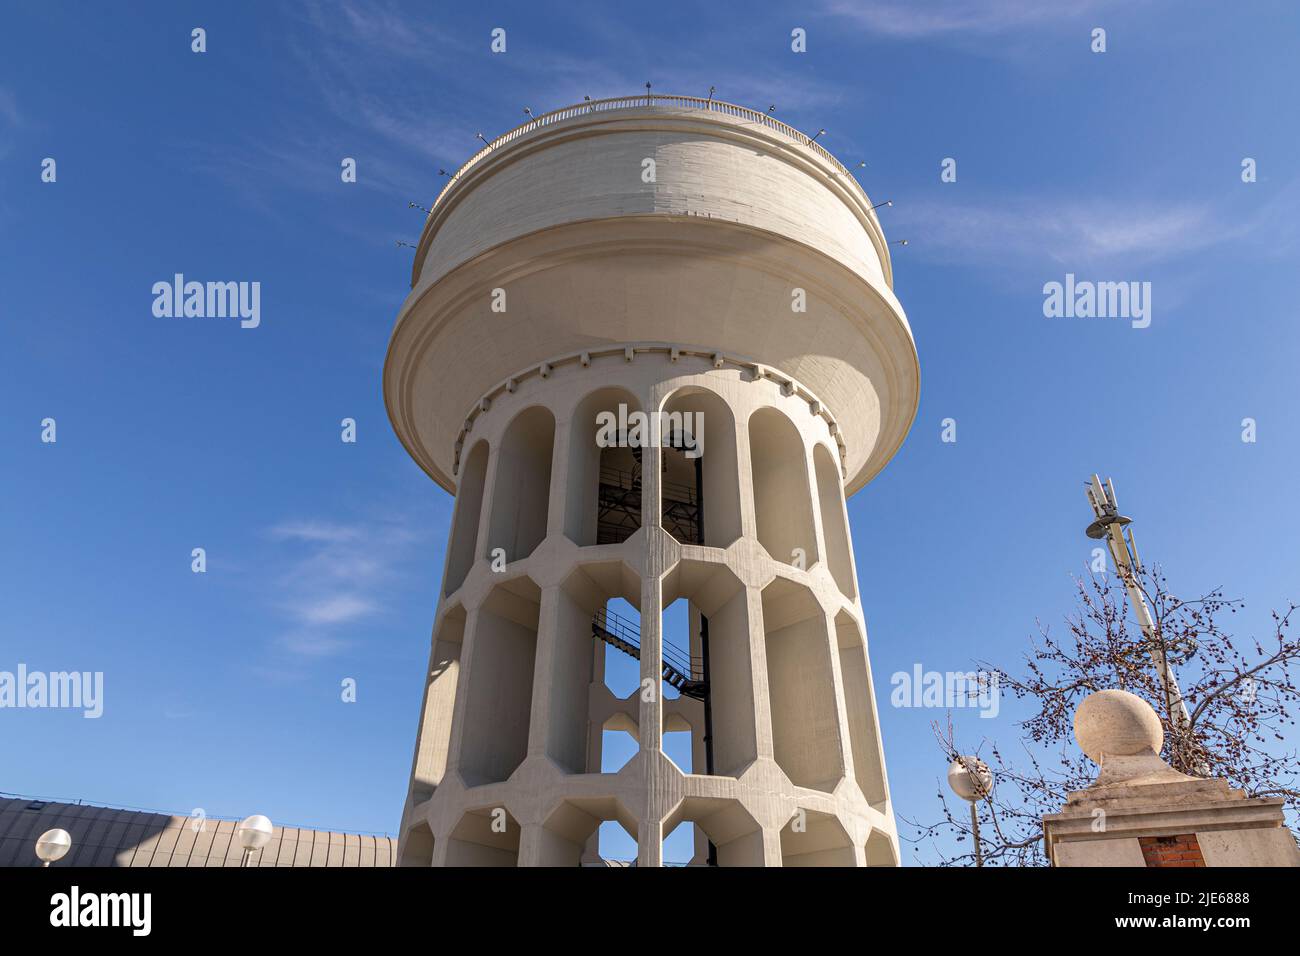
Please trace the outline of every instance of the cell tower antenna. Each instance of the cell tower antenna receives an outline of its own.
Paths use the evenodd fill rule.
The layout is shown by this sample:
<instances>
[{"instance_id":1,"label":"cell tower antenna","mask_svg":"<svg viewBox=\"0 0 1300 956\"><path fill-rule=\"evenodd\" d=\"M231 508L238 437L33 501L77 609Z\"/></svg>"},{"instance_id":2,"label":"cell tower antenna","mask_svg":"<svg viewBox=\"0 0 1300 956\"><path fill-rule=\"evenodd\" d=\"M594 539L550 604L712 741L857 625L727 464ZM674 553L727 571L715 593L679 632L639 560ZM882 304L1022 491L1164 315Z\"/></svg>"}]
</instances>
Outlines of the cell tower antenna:
<instances>
[{"instance_id":1,"label":"cell tower antenna","mask_svg":"<svg viewBox=\"0 0 1300 956\"><path fill-rule=\"evenodd\" d=\"M1131 519L1120 514L1113 482L1109 478L1104 485L1095 473L1086 486L1086 495L1096 519L1085 530L1089 538L1105 539L1120 576L1124 583L1140 627L1150 649L1154 666L1163 688L1170 720L1181 734L1186 735L1190 730L1190 716L1175 677L1169 669L1165 644L1160 638L1144 594L1136 578L1142 567L1130 525Z\"/></svg>"}]
</instances>

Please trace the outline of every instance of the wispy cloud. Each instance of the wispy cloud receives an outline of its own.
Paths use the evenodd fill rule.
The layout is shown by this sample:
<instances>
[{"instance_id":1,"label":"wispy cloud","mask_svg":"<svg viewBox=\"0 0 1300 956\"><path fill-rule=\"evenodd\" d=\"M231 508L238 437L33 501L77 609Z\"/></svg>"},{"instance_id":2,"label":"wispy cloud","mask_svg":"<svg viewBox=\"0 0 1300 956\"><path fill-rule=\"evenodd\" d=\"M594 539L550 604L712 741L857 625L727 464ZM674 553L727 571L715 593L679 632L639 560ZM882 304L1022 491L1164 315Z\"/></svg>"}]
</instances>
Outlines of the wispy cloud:
<instances>
[{"instance_id":1,"label":"wispy cloud","mask_svg":"<svg viewBox=\"0 0 1300 956\"><path fill-rule=\"evenodd\" d=\"M916 253L958 261L1012 265L1017 261L1041 263L1044 259L1071 266L1083 266L1121 259L1142 264L1173 259L1223 241L1235 228L1222 220L1214 205L1206 201L1150 202L1085 201L1046 197L1030 199L995 199L954 202L925 201L896 204L890 233L909 238Z\"/></svg>"},{"instance_id":2,"label":"wispy cloud","mask_svg":"<svg viewBox=\"0 0 1300 956\"><path fill-rule=\"evenodd\" d=\"M993 36L1050 24L1074 22L1101 9L1118 5L1118 0L1077 0L1067 3L1038 0L932 0L924 4L912 0L833 0L825 5L824 12L873 33L889 37L906 39L963 35Z\"/></svg>"},{"instance_id":3,"label":"wispy cloud","mask_svg":"<svg viewBox=\"0 0 1300 956\"><path fill-rule=\"evenodd\" d=\"M351 642L341 638L317 632L295 632L281 635L276 642L277 648L295 657L304 658L314 658L334 656L345 651L351 646Z\"/></svg>"},{"instance_id":4,"label":"wispy cloud","mask_svg":"<svg viewBox=\"0 0 1300 956\"><path fill-rule=\"evenodd\" d=\"M618 57L579 56L559 50L530 49L526 55L485 57L486 33L479 45L467 43L463 35L445 36L429 28L419 13L387 6L362 12L346 0L316 4L308 21L320 34L310 46L291 47L332 113L340 121L377 136L419 158L454 169L477 149L475 134L482 131L489 139L525 121L524 106L538 114L584 100L640 94L646 82L671 78L670 84L655 87L656 92L707 95L708 87L716 85L718 98L760 108L776 104L779 114L831 107L848 97L842 86L797 72L724 70L685 50L677 63L663 57L661 49L647 53L645 36L622 21L597 15L586 21L595 49L621 51ZM485 97L515 89L519 98L508 113L485 112ZM630 63L658 60L654 76L641 75ZM397 62L418 49L411 62ZM429 168L420 171L427 182Z\"/></svg>"},{"instance_id":5,"label":"wispy cloud","mask_svg":"<svg viewBox=\"0 0 1300 956\"><path fill-rule=\"evenodd\" d=\"M472 151L474 129L466 131L445 120L460 100L454 95L457 78L463 73L453 63L466 55L464 40L442 34L434 25L436 18L388 3L359 5L347 0L318 1L305 8L305 20L312 32L310 39L297 39L287 44L295 66L319 92L331 114L347 127L379 136L425 160L448 161Z\"/></svg>"},{"instance_id":6,"label":"wispy cloud","mask_svg":"<svg viewBox=\"0 0 1300 956\"><path fill-rule=\"evenodd\" d=\"M270 528L269 535L276 540L291 540L336 543L355 540L362 535L362 530L356 526L351 526L317 520L297 520L283 523Z\"/></svg>"},{"instance_id":7,"label":"wispy cloud","mask_svg":"<svg viewBox=\"0 0 1300 956\"><path fill-rule=\"evenodd\" d=\"M321 598L297 606L293 609L305 623L316 625L330 625L348 622L367 616L377 608L373 602L355 594L340 594Z\"/></svg>"},{"instance_id":8,"label":"wispy cloud","mask_svg":"<svg viewBox=\"0 0 1300 956\"><path fill-rule=\"evenodd\" d=\"M420 539L404 519L389 516L368 522L344 522L314 518L293 518L267 528L266 536L277 545L278 570L271 578L274 594L271 600L284 623L284 630L274 641L274 649L295 658L318 658L338 655L356 644L357 628L375 623L384 612L385 599L395 588L412 547Z\"/></svg>"},{"instance_id":9,"label":"wispy cloud","mask_svg":"<svg viewBox=\"0 0 1300 956\"><path fill-rule=\"evenodd\" d=\"M1143 265L1177 261L1209 249L1232 246L1251 256L1274 258L1293 254L1300 245L1300 182L1299 178L1275 187L1268 183L1237 187L1234 193L1198 199L1093 199L1053 196L993 196L948 202L904 200L895 204L886 223L891 235L910 239L908 255L1014 270L1017 264L1036 266L1048 261L1073 268L1122 262Z\"/></svg>"},{"instance_id":10,"label":"wispy cloud","mask_svg":"<svg viewBox=\"0 0 1300 956\"><path fill-rule=\"evenodd\" d=\"M374 0L363 4L342 0L327 3L316 0L304 6L305 16L316 28L320 35L342 46L365 46L386 56L426 61L454 41L438 29L434 18L414 16L396 4Z\"/></svg>"},{"instance_id":11,"label":"wispy cloud","mask_svg":"<svg viewBox=\"0 0 1300 956\"><path fill-rule=\"evenodd\" d=\"M215 147L203 140L178 144L189 167L215 179L250 208L287 232L302 228L302 215L318 218L318 225L363 243L390 247L395 236L414 241L423 222L406 204L430 202L444 183L438 169L455 170L479 149L478 132L491 139L525 121L524 106L539 114L584 100L640 93L646 80L666 80L656 91L705 95L714 84L718 98L762 109L775 104L777 116L796 125L818 123L848 95L842 86L802 72L722 69L683 49L673 63L621 18L596 14L582 21L589 47L621 51L618 57L598 57L533 46L505 56L487 55L487 32L472 40L462 31L445 31L427 10L390 3L362 4L353 0L316 0L290 12L299 28L285 33L284 86L306 88L319 108L298 112L274 128L247 131L241 141ZM350 217L318 216L317 207L329 209L340 190L339 163L344 156L357 160L357 184L346 188L378 193L382 228ZM286 207L284 192L294 191L314 201ZM655 76L644 76L634 63L656 61Z\"/></svg>"},{"instance_id":12,"label":"wispy cloud","mask_svg":"<svg viewBox=\"0 0 1300 956\"><path fill-rule=\"evenodd\" d=\"M294 113L273 129L248 130L241 142L223 143L219 150L204 142L182 143L189 166L217 179L263 215L299 229L301 221L290 222L284 211L283 191L292 190L324 198L338 195L342 156L358 161L357 189L374 191L394 200L393 210L404 208L408 200L429 199L438 186L438 166L456 166L477 148L473 130L453 87L460 72L452 61L465 57L464 40L455 41L438 28L436 16L389 3L363 5L349 0L318 0L288 12L301 26L284 37L284 85L305 88L321 108ZM392 236L376 237L373 230L358 232L349 219L325 221L326 227L391 246ZM418 234L419 220L412 218L412 230Z\"/></svg>"}]
</instances>

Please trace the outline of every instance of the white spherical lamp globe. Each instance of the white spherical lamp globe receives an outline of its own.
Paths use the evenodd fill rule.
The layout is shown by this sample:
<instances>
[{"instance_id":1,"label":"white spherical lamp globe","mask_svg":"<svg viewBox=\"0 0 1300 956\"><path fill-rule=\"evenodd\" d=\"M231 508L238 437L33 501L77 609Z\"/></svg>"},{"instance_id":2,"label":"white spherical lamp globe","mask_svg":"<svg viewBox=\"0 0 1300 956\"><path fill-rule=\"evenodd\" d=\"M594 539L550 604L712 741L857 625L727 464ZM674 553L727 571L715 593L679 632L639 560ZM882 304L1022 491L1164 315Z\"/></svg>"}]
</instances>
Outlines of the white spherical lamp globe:
<instances>
[{"instance_id":1,"label":"white spherical lamp globe","mask_svg":"<svg viewBox=\"0 0 1300 956\"><path fill-rule=\"evenodd\" d=\"M947 776L950 787L960 798L972 802L987 798L991 793L993 786L993 775L985 762L974 756L960 756L950 765Z\"/></svg>"},{"instance_id":2,"label":"white spherical lamp globe","mask_svg":"<svg viewBox=\"0 0 1300 956\"><path fill-rule=\"evenodd\" d=\"M237 828L237 834L241 847L246 850L260 850L268 844L273 834L273 824L266 816L258 814L250 816L242 821Z\"/></svg>"},{"instance_id":3,"label":"white spherical lamp globe","mask_svg":"<svg viewBox=\"0 0 1300 956\"><path fill-rule=\"evenodd\" d=\"M70 851L72 841L70 835L66 830L55 828L47 831L40 835L36 842L35 847L36 855L46 866L61 859Z\"/></svg>"}]
</instances>

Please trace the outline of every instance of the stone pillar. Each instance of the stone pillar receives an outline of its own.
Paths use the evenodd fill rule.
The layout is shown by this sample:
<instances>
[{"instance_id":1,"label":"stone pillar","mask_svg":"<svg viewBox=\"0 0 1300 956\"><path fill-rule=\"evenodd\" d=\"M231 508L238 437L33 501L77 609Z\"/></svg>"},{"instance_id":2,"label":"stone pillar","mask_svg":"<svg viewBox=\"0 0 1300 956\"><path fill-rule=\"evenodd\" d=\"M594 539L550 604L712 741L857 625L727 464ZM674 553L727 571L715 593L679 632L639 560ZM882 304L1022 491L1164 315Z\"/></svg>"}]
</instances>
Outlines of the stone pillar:
<instances>
[{"instance_id":1,"label":"stone pillar","mask_svg":"<svg viewBox=\"0 0 1300 956\"><path fill-rule=\"evenodd\" d=\"M1150 705L1132 693L1108 689L1086 697L1075 714L1075 738L1088 757L1101 768L1097 781L1087 789L1071 793L1061 812L1043 818L1046 852L1053 866L1202 867L1245 866L1300 866L1300 855L1293 835L1283 822L1283 798L1250 798L1221 780L1190 777L1172 769L1158 756L1163 744L1163 727Z\"/></svg>"}]
</instances>

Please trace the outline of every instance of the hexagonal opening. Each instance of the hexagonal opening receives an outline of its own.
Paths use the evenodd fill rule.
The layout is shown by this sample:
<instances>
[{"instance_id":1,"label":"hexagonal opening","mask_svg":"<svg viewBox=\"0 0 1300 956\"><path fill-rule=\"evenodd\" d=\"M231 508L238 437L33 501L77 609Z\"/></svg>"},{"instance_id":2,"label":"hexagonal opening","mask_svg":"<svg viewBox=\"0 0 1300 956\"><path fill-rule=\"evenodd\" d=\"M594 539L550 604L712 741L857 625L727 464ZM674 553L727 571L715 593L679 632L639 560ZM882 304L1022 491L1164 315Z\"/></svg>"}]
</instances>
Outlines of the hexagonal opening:
<instances>
[{"instance_id":1,"label":"hexagonal opening","mask_svg":"<svg viewBox=\"0 0 1300 956\"><path fill-rule=\"evenodd\" d=\"M640 752L639 729L636 723L625 715L620 714L609 718L601 728L600 773L618 774Z\"/></svg>"},{"instance_id":2,"label":"hexagonal opening","mask_svg":"<svg viewBox=\"0 0 1300 956\"><path fill-rule=\"evenodd\" d=\"M470 661L459 769L468 786L505 781L527 755L540 607L540 589L529 577L521 577L495 586L475 613L470 643Z\"/></svg>"},{"instance_id":3,"label":"hexagonal opening","mask_svg":"<svg viewBox=\"0 0 1300 956\"><path fill-rule=\"evenodd\" d=\"M800 808L781 832L780 837L783 867L852 867L857 865L857 854L848 833L837 818L829 814Z\"/></svg>"},{"instance_id":4,"label":"hexagonal opening","mask_svg":"<svg viewBox=\"0 0 1300 956\"><path fill-rule=\"evenodd\" d=\"M624 865L636 859L638 825L632 814L614 796L613 797L571 798L562 801L544 822L539 845L539 866ZM614 827L620 828L623 834L632 839L631 847L610 842L605 851L619 856L606 857L601 855L600 836L607 833L606 841L612 841L615 835Z\"/></svg>"},{"instance_id":5,"label":"hexagonal opening","mask_svg":"<svg viewBox=\"0 0 1300 956\"><path fill-rule=\"evenodd\" d=\"M640 579L620 560L580 564L562 584L556 606L555 660L548 689L550 707L547 752L556 763L572 773L599 772L605 765L605 719L592 709L600 704L594 690L603 684L613 697L624 700L639 687L638 662L597 636L596 615L613 606L635 614L635 606L627 601L639 601ZM623 742L611 737L611 746L617 751ZM635 733L635 722L629 732Z\"/></svg>"},{"instance_id":6,"label":"hexagonal opening","mask_svg":"<svg viewBox=\"0 0 1300 956\"><path fill-rule=\"evenodd\" d=\"M868 803L883 812L887 799L884 764L869 662L861 629L857 621L846 610L840 610L835 617L836 636L855 780Z\"/></svg>"},{"instance_id":7,"label":"hexagonal opening","mask_svg":"<svg viewBox=\"0 0 1300 956\"><path fill-rule=\"evenodd\" d=\"M672 670L665 672L675 676L665 678L662 683L662 693L664 701L673 701L682 697L682 682L674 675L680 675L687 680L702 678L702 663L699 652L698 624L693 628L690 602L685 598L679 598L666 606L661 613L661 651L664 663Z\"/></svg>"},{"instance_id":8,"label":"hexagonal opening","mask_svg":"<svg viewBox=\"0 0 1300 956\"><path fill-rule=\"evenodd\" d=\"M422 821L409 829L401 842L398 866L403 867L431 867L435 842L428 823Z\"/></svg>"},{"instance_id":9,"label":"hexagonal opening","mask_svg":"<svg viewBox=\"0 0 1300 956\"><path fill-rule=\"evenodd\" d=\"M416 746L411 789L412 800L417 804L431 798L445 775L451 734L451 729L467 616L463 607L455 604L445 612L432 642Z\"/></svg>"},{"instance_id":10,"label":"hexagonal opening","mask_svg":"<svg viewBox=\"0 0 1300 956\"><path fill-rule=\"evenodd\" d=\"M663 610L661 621L662 649L665 663L673 668L672 677L666 677L661 684L663 698L661 746L663 753L685 774L693 773L693 768L704 774L707 764L704 738L705 718L704 703L695 684L677 686L678 674L692 681L703 681L703 660L701 652L701 623L698 609L692 607L687 598L679 598Z\"/></svg>"},{"instance_id":11,"label":"hexagonal opening","mask_svg":"<svg viewBox=\"0 0 1300 956\"><path fill-rule=\"evenodd\" d=\"M661 854L662 865L666 867L681 867L697 865L708 865L708 839L692 821L682 821L670 831L665 829Z\"/></svg>"},{"instance_id":12,"label":"hexagonal opening","mask_svg":"<svg viewBox=\"0 0 1300 956\"><path fill-rule=\"evenodd\" d=\"M630 867L638 865L639 843L635 831L628 829L616 821L605 821L600 824L596 836L596 851L599 859L603 865L613 867Z\"/></svg>"},{"instance_id":13,"label":"hexagonal opening","mask_svg":"<svg viewBox=\"0 0 1300 956\"><path fill-rule=\"evenodd\" d=\"M632 642L637 645L635 649L639 652L639 641L641 617L637 604L617 596L606 603L598 624L602 630L618 638L623 638L627 643L614 643L602 640L599 646L604 650L601 666L604 684L617 699L626 700L636 696L640 686L640 659L628 650Z\"/></svg>"},{"instance_id":14,"label":"hexagonal opening","mask_svg":"<svg viewBox=\"0 0 1300 956\"><path fill-rule=\"evenodd\" d=\"M771 719L775 759L794 785L829 792L834 791L845 772L827 618L822 607L808 587L777 577L762 591L762 610Z\"/></svg>"},{"instance_id":15,"label":"hexagonal opening","mask_svg":"<svg viewBox=\"0 0 1300 956\"><path fill-rule=\"evenodd\" d=\"M827 448L819 442L813 450L820 516L827 555L827 567L840 590L850 601L856 598L856 582L854 577L851 550L851 539L848 526L846 509L839 469Z\"/></svg>"},{"instance_id":16,"label":"hexagonal opening","mask_svg":"<svg viewBox=\"0 0 1300 956\"><path fill-rule=\"evenodd\" d=\"M712 774L734 777L757 758L757 734L754 720L753 665L751 658L749 606L745 588L723 562L682 559L664 576L662 588L664 607L671 607L681 599L687 602L688 639L679 645L692 658L690 666L702 680L705 676L704 662L707 656L707 681L712 734ZM695 773L708 773L707 752L701 743L706 726L702 707L700 721L692 724L695 757L692 763Z\"/></svg>"},{"instance_id":17,"label":"hexagonal opening","mask_svg":"<svg viewBox=\"0 0 1300 956\"><path fill-rule=\"evenodd\" d=\"M761 827L738 800L712 797L688 797L664 820L665 846L663 858L666 864L678 864L730 866L764 866L764 857ZM681 843L669 856L669 841L680 838ZM682 829L692 824L692 828Z\"/></svg>"},{"instance_id":18,"label":"hexagonal opening","mask_svg":"<svg viewBox=\"0 0 1300 956\"><path fill-rule=\"evenodd\" d=\"M873 829L865 845L866 866L871 867L895 867L899 865L894 846L888 834L878 829Z\"/></svg>"},{"instance_id":19,"label":"hexagonal opening","mask_svg":"<svg viewBox=\"0 0 1300 956\"><path fill-rule=\"evenodd\" d=\"M466 812L453 830L448 840L446 867L513 867L518 865L520 830L518 823L503 806L478 808Z\"/></svg>"}]
</instances>

